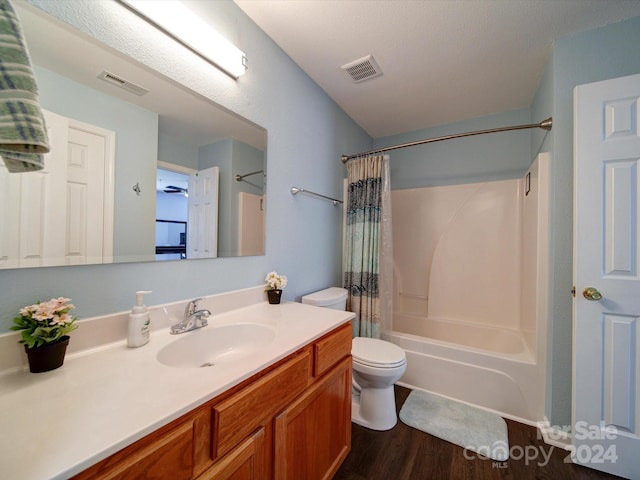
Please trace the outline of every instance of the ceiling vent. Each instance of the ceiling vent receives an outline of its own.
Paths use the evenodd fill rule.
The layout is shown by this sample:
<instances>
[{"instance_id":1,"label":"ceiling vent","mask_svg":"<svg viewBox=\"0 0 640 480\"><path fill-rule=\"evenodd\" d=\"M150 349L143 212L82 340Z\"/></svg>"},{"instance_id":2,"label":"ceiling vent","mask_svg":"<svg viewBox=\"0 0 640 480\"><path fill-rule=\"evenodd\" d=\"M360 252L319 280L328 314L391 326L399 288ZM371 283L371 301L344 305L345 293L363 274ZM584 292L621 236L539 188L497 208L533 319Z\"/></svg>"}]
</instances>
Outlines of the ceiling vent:
<instances>
[{"instance_id":1,"label":"ceiling vent","mask_svg":"<svg viewBox=\"0 0 640 480\"><path fill-rule=\"evenodd\" d=\"M141 96L149 92L149 90L112 73L105 71L103 71L96 77L107 82L113 85L117 86L137 95Z\"/></svg>"},{"instance_id":2,"label":"ceiling vent","mask_svg":"<svg viewBox=\"0 0 640 480\"><path fill-rule=\"evenodd\" d=\"M344 65L340 67L353 79L354 83L359 83L382 75L383 73L371 54L367 56Z\"/></svg>"}]
</instances>

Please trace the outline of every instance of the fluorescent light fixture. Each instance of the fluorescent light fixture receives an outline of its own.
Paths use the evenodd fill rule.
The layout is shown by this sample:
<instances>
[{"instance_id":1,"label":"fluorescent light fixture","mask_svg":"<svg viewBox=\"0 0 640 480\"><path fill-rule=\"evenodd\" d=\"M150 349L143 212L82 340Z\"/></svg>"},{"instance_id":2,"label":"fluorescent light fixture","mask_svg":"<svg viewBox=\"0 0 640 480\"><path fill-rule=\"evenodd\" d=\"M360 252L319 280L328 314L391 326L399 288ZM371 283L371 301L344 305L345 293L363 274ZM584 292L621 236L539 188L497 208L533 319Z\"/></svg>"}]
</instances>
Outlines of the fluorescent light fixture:
<instances>
[{"instance_id":1,"label":"fluorescent light fixture","mask_svg":"<svg viewBox=\"0 0 640 480\"><path fill-rule=\"evenodd\" d=\"M243 52L222 36L190 10L180 0L119 0L165 32L231 76L236 79L246 72L246 58Z\"/></svg>"}]
</instances>

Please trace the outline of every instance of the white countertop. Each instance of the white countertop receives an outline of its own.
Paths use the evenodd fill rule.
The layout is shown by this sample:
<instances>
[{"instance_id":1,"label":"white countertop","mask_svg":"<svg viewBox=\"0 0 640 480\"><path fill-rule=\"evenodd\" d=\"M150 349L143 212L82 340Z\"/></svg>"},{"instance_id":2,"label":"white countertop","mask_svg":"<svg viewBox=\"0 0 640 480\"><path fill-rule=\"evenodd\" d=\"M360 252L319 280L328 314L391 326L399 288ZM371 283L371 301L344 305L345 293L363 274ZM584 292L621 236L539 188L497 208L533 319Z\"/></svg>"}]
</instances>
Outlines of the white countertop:
<instances>
[{"instance_id":1,"label":"white countertop","mask_svg":"<svg viewBox=\"0 0 640 480\"><path fill-rule=\"evenodd\" d=\"M275 339L256 353L233 362L205 368L178 368L166 366L157 361L156 356L161 348L190 334L170 335L167 328L152 333L150 343L140 348L127 348L124 340L86 353L67 355L63 367L46 373L32 374L27 371L11 372L0 376L0 478L8 480L36 480L69 478L216 396L354 317L353 313L314 307L297 303L273 305L264 302L209 317L209 326L241 322L264 323L275 329Z\"/></svg>"}]
</instances>

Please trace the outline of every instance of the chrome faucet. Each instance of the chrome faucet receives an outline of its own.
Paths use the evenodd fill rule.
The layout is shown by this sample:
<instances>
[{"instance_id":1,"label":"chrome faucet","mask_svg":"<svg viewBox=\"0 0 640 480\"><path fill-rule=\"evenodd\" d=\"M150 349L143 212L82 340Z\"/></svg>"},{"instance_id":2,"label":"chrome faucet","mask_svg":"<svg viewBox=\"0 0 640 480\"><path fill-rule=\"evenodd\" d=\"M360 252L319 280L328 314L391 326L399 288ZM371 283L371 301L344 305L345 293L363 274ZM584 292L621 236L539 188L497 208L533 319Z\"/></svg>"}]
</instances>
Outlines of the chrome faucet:
<instances>
[{"instance_id":1,"label":"chrome faucet","mask_svg":"<svg viewBox=\"0 0 640 480\"><path fill-rule=\"evenodd\" d=\"M207 319L212 313L206 309L198 309L197 302L202 299L198 298L188 302L187 306L186 306L183 320L177 324L170 326L170 334L181 334L196 329L204 327L208 325Z\"/></svg>"}]
</instances>

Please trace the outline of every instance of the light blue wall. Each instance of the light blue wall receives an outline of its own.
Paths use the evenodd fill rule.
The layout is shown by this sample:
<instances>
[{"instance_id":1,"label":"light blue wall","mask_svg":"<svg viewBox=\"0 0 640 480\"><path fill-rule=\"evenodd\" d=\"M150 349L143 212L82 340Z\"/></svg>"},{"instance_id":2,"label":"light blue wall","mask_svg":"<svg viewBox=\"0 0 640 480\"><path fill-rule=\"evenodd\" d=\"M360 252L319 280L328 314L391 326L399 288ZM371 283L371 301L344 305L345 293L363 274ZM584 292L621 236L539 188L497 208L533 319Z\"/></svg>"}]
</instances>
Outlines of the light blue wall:
<instances>
[{"instance_id":1,"label":"light blue wall","mask_svg":"<svg viewBox=\"0 0 640 480\"><path fill-rule=\"evenodd\" d=\"M626 21L560 39L555 42L553 54L532 107L532 111L547 110L549 105L553 105L554 127L550 145L552 145L550 243L551 249L550 308L548 344L547 415L553 425L571 425L572 341L572 299L570 292L573 282L572 270L573 250L572 222L573 214L573 90L578 85L633 74L640 73L640 16Z\"/></svg>"},{"instance_id":2,"label":"light blue wall","mask_svg":"<svg viewBox=\"0 0 640 480\"><path fill-rule=\"evenodd\" d=\"M196 170L198 169L198 146L184 142L166 134L159 133L158 138L158 160L182 166Z\"/></svg>"},{"instance_id":3,"label":"light blue wall","mask_svg":"<svg viewBox=\"0 0 640 480\"><path fill-rule=\"evenodd\" d=\"M284 297L290 301L316 289L341 284L341 210L328 202L292 196L289 189L294 184L332 196L342 197L342 181L345 171L340 159L342 153L371 149L371 138L354 122L304 73L231 1L209 2L222 32L245 52L249 60L249 71L237 82L176 44L114 1L74 0L30 0L30 2L100 39L227 108L266 128L268 132L267 231L266 256L93 266L11 270L0 272L0 331L6 331L18 309L35 301L61 295L71 297L81 317L126 310L131 307L136 289L154 290L145 300L151 305L263 284L266 273L274 269L290 278Z\"/></svg>"},{"instance_id":4,"label":"light blue wall","mask_svg":"<svg viewBox=\"0 0 640 480\"><path fill-rule=\"evenodd\" d=\"M530 108L532 119L537 122L553 115L554 109L553 95L554 79L554 52L552 51L548 59L536 93ZM555 127L555 121L552 130L548 131L540 129L535 129L531 131L531 151L533 156L537 156L540 152L548 152L552 150Z\"/></svg>"},{"instance_id":5,"label":"light blue wall","mask_svg":"<svg viewBox=\"0 0 640 480\"><path fill-rule=\"evenodd\" d=\"M388 152L391 157L390 170L392 190L441 185L447 185L516 178L522 176L534 159L531 154L531 130L521 130L476 136L421 145ZM543 118L532 120L529 109L524 109L483 117L471 119L455 123L374 140L374 148L377 148L465 132L538 122Z\"/></svg>"},{"instance_id":6,"label":"light blue wall","mask_svg":"<svg viewBox=\"0 0 640 480\"><path fill-rule=\"evenodd\" d=\"M122 260L132 255L139 259L143 252L153 256L155 249L155 195L136 195L131 187L139 181L142 192L155 192L155 183L147 181L155 176L155 170L157 162L158 134L158 117L156 113L82 85L44 68L36 67L35 72L38 79L41 106L46 109L72 119L98 126L115 132L116 138L115 153L114 200L114 255Z\"/></svg>"}]
</instances>

